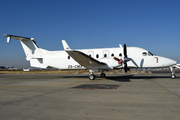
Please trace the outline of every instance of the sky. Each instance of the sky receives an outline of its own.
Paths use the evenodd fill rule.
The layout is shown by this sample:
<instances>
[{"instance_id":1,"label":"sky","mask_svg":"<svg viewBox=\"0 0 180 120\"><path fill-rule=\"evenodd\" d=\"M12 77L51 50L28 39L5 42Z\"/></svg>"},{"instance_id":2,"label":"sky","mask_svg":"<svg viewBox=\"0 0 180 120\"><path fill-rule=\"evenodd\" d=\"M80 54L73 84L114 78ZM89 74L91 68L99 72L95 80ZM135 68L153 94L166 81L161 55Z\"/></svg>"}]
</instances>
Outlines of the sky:
<instances>
[{"instance_id":1,"label":"sky","mask_svg":"<svg viewBox=\"0 0 180 120\"><path fill-rule=\"evenodd\" d=\"M13 40L8 44L5 37L2 36L5 34L9 34L27 37L35 38L37 45L41 48L52 51L57 50L63 50L61 40L66 40L66 41L72 49L100 48L119 47L119 44L125 44L129 47L134 46L146 49L157 55L170 58L180 63L180 0L0 0L0 66L29 67L30 65L28 61L26 61L26 57L19 41Z\"/></svg>"}]
</instances>

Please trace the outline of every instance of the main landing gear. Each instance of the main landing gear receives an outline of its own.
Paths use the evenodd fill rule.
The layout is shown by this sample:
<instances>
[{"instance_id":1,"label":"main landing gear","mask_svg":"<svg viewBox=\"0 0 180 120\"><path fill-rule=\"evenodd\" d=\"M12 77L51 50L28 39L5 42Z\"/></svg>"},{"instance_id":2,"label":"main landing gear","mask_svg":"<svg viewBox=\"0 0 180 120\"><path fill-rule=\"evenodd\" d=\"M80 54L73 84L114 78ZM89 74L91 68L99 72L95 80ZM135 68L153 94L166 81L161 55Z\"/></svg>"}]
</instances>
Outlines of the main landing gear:
<instances>
[{"instance_id":1,"label":"main landing gear","mask_svg":"<svg viewBox=\"0 0 180 120\"><path fill-rule=\"evenodd\" d=\"M92 80L96 79L95 78L95 75L91 73L89 75L89 79Z\"/></svg>"},{"instance_id":2,"label":"main landing gear","mask_svg":"<svg viewBox=\"0 0 180 120\"><path fill-rule=\"evenodd\" d=\"M105 73L101 73L100 76L101 78L105 78L106 76L106 74Z\"/></svg>"},{"instance_id":3,"label":"main landing gear","mask_svg":"<svg viewBox=\"0 0 180 120\"><path fill-rule=\"evenodd\" d=\"M92 73L94 72L90 72L89 77L90 80L95 80L96 76ZM100 76L101 78L105 78L106 76L106 74L105 73L101 73Z\"/></svg>"}]
</instances>

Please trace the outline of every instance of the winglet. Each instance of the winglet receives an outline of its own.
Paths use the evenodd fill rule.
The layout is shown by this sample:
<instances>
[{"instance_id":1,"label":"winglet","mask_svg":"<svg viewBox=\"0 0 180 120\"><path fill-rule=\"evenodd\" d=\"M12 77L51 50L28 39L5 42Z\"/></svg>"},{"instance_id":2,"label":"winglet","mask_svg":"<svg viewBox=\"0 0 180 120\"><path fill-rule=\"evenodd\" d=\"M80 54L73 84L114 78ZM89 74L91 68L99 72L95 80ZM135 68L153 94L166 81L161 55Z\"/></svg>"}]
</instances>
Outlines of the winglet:
<instances>
[{"instance_id":1,"label":"winglet","mask_svg":"<svg viewBox=\"0 0 180 120\"><path fill-rule=\"evenodd\" d=\"M6 34L2 36L7 37L7 42L8 44L11 40L11 36L10 36Z\"/></svg>"},{"instance_id":2,"label":"winglet","mask_svg":"<svg viewBox=\"0 0 180 120\"><path fill-rule=\"evenodd\" d=\"M68 45L65 40L62 40L62 43L65 51L71 50L69 46Z\"/></svg>"},{"instance_id":3,"label":"winglet","mask_svg":"<svg viewBox=\"0 0 180 120\"><path fill-rule=\"evenodd\" d=\"M7 38L7 43L9 43L11 41L11 37L9 35Z\"/></svg>"}]
</instances>

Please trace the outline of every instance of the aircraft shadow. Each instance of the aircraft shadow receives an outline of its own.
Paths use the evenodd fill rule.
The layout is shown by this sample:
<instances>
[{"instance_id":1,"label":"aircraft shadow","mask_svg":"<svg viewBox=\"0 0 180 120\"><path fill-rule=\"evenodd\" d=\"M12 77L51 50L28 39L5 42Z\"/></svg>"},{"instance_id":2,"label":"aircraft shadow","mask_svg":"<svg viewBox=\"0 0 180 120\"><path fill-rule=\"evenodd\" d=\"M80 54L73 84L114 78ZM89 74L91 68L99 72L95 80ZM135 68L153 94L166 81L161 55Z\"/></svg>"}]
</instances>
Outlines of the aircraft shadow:
<instances>
[{"instance_id":1,"label":"aircraft shadow","mask_svg":"<svg viewBox=\"0 0 180 120\"><path fill-rule=\"evenodd\" d=\"M135 76L130 79L152 79L163 78L167 78L171 79L171 76ZM176 77L175 79L179 79L180 77Z\"/></svg>"},{"instance_id":2,"label":"aircraft shadow","mask_svg":"<svg viewBox=\"0 0 180 120\"><path fill-rule=\"evenodd\" d=\"M131 79L132 79L136 80L134 79L147 80L159 79L157 78L161 79L159 78L163 79L161 78L167 79L171 79L171 76L143 76L131 75L128 75L124 76L107 76L106 79L115 81L120 82L131 82L130 78ZM176 79L180 79L180 77L176 77Z\"/></svg>"},{"instance_id":3,"label":"aircraft shadow","mask_svg":"<svg viewBox=\"0 0 180 120\"><path fill-rule=\"evenodd\" d=\"M107 75L105 79L110 80L121 82L131 82L130 78L131 79L139 79L143 80L141 79L145 80L156 79L160 78L163 79L161 78L171 79L171 76L170 75L164 76L160 76L156 75L152 76L154 75L119 75L109 76ZM82 75L82 74L80 75L76 74L78 75L74 75L70 74L72 75L63 75L58 77L61 78L82 78L89 79L88 76L89 75ZM99 75L96 75L96 79L94 80L101 78ZM176 77L176 79L180 79L180 77Z\"/></svg>"},{"instance_id":4,"label":"aircraft shadow","mask_svg":"<svg viewBox=\"0 0 180 120\"><path fill-rule=\"evenodd\" d=\"M133 75L128 75L124 76L107 76L106 79L120 82L131 82L130 79L131 79Z\"/></svg>"},{"instance_id":5,"label":"aircraft shadow","mask_svg":"<svg viewBox=\"0 0 180 120\"><path fill-rule=\"evenodd\" d=\"M88 75L61 75L63 76L59 76L59 78L88 78Z\"/></svg>"},{"instance_id":6,"label":"aircraft shadow","mask_svg":"<svg viewBox=\"0 0 180 120\"><path fill-rule=\"evenodd\" d=\"M128 79L131 78L132 78L133 75L129 75L121 76L123 75L119 76L115 75L116 76L108 76L105 78L104 79L112 80L122 82L132 82ZM80 75L76 74L78 75L74 75L70 74L72 75L63 75L58 77L61 78L82 78L89 79L88 76L89 75L81 75L83 74ZM99 78L103 79L98 75L96 75L96 79L95 80L99 79Z\"/></svg>"}]
</instances>

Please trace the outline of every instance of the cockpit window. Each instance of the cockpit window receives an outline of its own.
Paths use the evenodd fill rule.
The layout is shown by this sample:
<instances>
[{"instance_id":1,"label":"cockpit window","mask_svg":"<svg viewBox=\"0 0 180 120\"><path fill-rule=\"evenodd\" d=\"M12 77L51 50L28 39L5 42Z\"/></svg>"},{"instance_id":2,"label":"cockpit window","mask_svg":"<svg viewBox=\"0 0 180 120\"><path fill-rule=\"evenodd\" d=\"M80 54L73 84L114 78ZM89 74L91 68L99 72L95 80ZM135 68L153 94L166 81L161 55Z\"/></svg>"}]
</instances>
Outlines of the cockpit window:
<instances>
[{"instance_id":1,"label":"cockpit window","mask_svg":"<svg viewBox=\"0 0 180 120\"><path fill-rule=\"evenodd\" d=\"M143 52L142 54L143 56L147 56L147 52Z\"/></svg>"},{"instance_id":2,"label":"cockpit window","mask_svg":"<svg viewBox=\"0 0 180 120\"><path fill-rule=\"evenodd\" d=\"M148 55L150 56L154 56L154 54L152 54L152 53L148 51Z\"/></svg>"},{"instance_id":3,"label":"cockpit window","mask_svg":"<svg viewBox=\"0 0 180 120\"><path fill-rule=\"evenodd\" d=\"M152 53L148 51L149 52L143 52L142 55L145 56L154 56L154 54L152 54Z\"/></svg>"}]
</instances>

